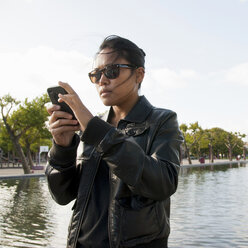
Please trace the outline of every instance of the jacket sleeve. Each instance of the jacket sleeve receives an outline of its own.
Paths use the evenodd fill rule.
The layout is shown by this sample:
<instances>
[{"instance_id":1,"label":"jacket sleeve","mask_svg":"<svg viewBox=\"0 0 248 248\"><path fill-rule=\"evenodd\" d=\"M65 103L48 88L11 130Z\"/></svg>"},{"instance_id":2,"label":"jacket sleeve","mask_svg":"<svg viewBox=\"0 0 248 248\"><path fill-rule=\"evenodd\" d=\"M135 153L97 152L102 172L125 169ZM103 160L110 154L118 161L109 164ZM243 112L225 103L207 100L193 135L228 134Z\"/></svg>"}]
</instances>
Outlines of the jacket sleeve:
<instances>
[{"instance_id":1,"label":"jacket sleeve","mask_svg":"<svg viewBox=\"0 0 248 248\"><path fill-rule=\"evenodd\" d=\"M53 198L58 204L65 205L76 198L79 181L80 172L79 171L79 167L76 166L76 158L77 148L80 141L79 135L75 134L72 143L71 147L62 147L58 145L54 142L52 147L48 154L48 160L45 173L47 177L48 185L51 194Z\"/></svg>"},{"instance_id":2,"label":"jacket sleeve","mask_svg":"<svg viewBox=\"0 0 248 248\"><path fill-rule=\"evenodd\" d=\"M164 200L171 196L176 190L178 182L178 174L180 162L179 156L180 150L180 145L182 142L182 136L179 130L176 114L173 112L169 112L169 114L161 115L158 119L156 130L156 133L152 134L151 142L149 152L148 154L137 144L134 138L126 135L121 132L107 123L96 117L93 118L88 125L82 137L82 140L95 146L97 151L101 153L102 157L107 163L111 171L124 182L135 195L139 195L154 200Z\"/></svg>"}]
</instances>

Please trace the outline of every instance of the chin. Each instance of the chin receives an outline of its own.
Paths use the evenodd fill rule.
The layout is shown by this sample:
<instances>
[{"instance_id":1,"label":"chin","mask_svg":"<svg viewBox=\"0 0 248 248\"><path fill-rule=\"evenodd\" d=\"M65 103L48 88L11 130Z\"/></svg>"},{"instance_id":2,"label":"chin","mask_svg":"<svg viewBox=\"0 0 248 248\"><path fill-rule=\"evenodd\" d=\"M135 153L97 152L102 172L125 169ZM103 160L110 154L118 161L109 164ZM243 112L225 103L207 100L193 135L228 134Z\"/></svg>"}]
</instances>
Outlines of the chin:
<instances>
[{"instance_id":1,"label":"chin","mask_svg":"<svg viewBox=\"0 0 248 248\"><path fill-rule=\"evenodd\" d=\"M103 99L101 98L102 103L106 106L113 106L113 105L112 101L106 100L108 99Z\"/></svg>"}]
</instances>

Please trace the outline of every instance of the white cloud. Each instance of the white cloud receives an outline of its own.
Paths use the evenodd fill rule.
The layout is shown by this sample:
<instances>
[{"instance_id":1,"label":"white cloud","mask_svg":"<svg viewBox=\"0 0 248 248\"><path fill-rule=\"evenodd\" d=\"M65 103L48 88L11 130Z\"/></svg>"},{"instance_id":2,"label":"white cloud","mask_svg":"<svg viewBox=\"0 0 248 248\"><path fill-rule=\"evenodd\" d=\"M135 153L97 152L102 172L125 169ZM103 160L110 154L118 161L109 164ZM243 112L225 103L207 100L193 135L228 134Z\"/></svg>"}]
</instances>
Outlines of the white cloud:
<instances>
[{"instance_id":1,"label":"white cloud","mask_svg":"<svg viewBox=\"0 0 248 248\"><path fill-rule=\"evenodd\" d=\"M227 72L226 76L226 80L230 82L239 84L248 86L248 63L242 63L244 64L240 64L233 67Z\"/></svg>"},{"instance_id":2,"label":"white cloud","mask_svg":"<svg viewBox=\"0 0 248 248\"><path fill-rule=\"evenodd\" d=\"M0 64L2 71L0 77L2 82L4 82L4 87L1 91L8 91L17 92L17 89L22 89L21 84L25 89L27 94L29 89L26 88L27 84L33 88L33 87L42 89L43 84L51 83L55 83L59 80L70 80L71 77L76 78L74 77L82 78L84 70L88 71L90 67L90 59L89 59L74 51L68 52L58 51L51 48L45 47L39 47L28 50L26 53L4 53L0 54Z\"/></svg>"},{"instance_id":3,"label":"white cloud","mask_svg":"<svg viewBox=\"0 0 248 248\"><path fill-rule=\"evenodd\" d=\"M155 106L166 108L178 111L182 106L185 106L185 103L180 104L187 95L190 99L190 95L195 91L194 86L197 85L200 75L196 71L188 69L182 69L178 71L165 67L163 68L153 69L147 70L144 81L141 87L141 94L144 94L151 102Z\"/></svg>"},{"instance_id":4,"label":"white cloud","mask_svg":"<svg viewBox=\"0 0 248 248\"><path fill-rule=\"evenodd\" d=\"M177 112L181 123L185 122L190 123L197 121L205 128L220 127L230 131L238 131L247 133L247 117L243 114L245 113L246 99L245 95L247 91L247 64L244 64L231 67L227 70L215 71L211 71L204 73L193 70L188 70L182 69L178 71L167 68L152 70L148 72L141 88L141 93L147 96L153 105L171 109Z\"/></svg>"},{"instance_id":5,"label":"white cloud","mask_svg":"<svg viewBox=\"0 0 248 248\"><path fill-rule=\"evenodd\" d=\"M159 69L155 69L151 71L148 75L151 79L152 80L157 82L160 86L168 88L179 88L186 87L193 80L197 79L198 75L197 74L194 70L184 69L177 72L168 68L161 68Z\"/></svg>"},{"instance_id":6,"label":"white cloud","mask_svg":"<svg viewBox=\"0 0 248 248\"><path fill-rule=\"evenodd\" d=\"M85 57L80 53L76 51L62 51L47 47L36 47L22 53L0 53L0 66L1 70L0 79L1 82L0 97L8 93L9 93L14 97L21 100L27 97L31 99L46 92L46 89L50 86L56 85L58 81L64 81L70 83L72 86L78 93L83 100L87 102L86 105L98 111L103 111L100 109L96 109L95 106L101 106L97 104L99 100L94 86L90 82L87 75L91 69L92 63L92 58Z\"/></svg>"}]
</instances>

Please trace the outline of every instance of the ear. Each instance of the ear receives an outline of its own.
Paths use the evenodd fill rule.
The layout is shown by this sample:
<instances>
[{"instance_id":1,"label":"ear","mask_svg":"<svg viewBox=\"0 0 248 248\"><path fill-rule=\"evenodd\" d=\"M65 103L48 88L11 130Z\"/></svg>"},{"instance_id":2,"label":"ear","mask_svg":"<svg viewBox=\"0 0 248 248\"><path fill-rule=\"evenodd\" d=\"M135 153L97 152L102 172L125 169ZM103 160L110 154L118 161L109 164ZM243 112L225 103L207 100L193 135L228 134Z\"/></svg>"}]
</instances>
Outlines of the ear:
<instances>
[{"instance_id":1,"label":"ear","mask_svg":"<svg viewBox=\"0 0 248 248\"><path fill-rule=\"evenodd\" d=\"M141 84L143 80L145 73L145 71L143 67L140 67L136 69L136 83Z\"/></svg>"}]
</instances>

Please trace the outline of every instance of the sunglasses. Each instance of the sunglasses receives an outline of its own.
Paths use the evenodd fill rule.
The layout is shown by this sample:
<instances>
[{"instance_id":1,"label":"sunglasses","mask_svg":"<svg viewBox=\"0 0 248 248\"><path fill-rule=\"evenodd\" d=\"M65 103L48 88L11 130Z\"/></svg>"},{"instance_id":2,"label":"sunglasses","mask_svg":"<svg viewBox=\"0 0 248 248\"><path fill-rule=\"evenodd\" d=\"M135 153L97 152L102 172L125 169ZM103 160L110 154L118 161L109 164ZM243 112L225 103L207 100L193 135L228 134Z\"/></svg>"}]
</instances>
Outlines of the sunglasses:
<instances>
[{"instance_id":1,"label":"sunglasses","mask_svg":"<svg viewBox=\"0 0 248 248\"><path fill-rule=\"evenodd\" d=\"M91 72L88 74L91 81L91 82L96 84L100 82L99 81L103 73L107 77L105 78L111 79L115 79L119 76L120 72L120 68L133 69L139 68L137 66L129 64L111 64L113 65L108 65L103 68L104 69L98 70L100 69L95 69Z\"/></svg>"}]
</instances>

